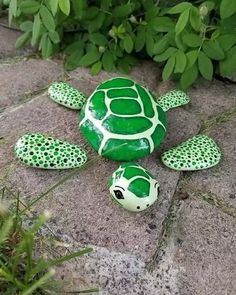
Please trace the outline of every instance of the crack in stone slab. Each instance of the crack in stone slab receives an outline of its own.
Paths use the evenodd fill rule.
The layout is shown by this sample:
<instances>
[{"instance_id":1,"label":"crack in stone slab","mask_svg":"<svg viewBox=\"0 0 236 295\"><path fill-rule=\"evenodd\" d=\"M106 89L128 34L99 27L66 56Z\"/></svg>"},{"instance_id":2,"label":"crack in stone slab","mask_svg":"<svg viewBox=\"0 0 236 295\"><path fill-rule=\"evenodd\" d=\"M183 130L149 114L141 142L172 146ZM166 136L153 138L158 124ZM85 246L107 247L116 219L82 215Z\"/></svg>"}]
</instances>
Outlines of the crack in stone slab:
<instances>
[{"instance_id":1,"label":"crack in stone slab","mask_svg":"<svg viewBox=\"0 0 236 295\"><path fill-rule=\"evenodd\" d=\"M230 120L236 116L236 107L235 107L231 109L221 113L221 114L215 116L207 120L203 125L200 131L200 133L203 132L205 132L219 124L224 123Z\"/></svg>"},{"instance_id":2,"label":"crack in stone slab","mask_svg":"<svg viewBox=\"0 0 236 295\"><path fill-rule=\"evenodd\" d=\"M236 208L235 208L231 206L226 202L224 201L218 196L210 192L208 192L198 189L187 182L181 184L182 186L182 190L184 191L188 194L194 196L192 197L197 197L216 207L223 212L228 215L234 218L236 218Z\"/></svg>"}]
</instances>

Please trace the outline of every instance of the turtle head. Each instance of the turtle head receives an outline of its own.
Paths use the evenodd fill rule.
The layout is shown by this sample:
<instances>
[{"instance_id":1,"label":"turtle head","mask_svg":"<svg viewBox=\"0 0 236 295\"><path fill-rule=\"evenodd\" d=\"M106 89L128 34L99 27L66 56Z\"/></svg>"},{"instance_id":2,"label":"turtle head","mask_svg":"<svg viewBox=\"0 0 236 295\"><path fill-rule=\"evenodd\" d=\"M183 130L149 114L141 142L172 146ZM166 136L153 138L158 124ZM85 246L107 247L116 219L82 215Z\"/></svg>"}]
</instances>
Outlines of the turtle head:
<instances>
[{"instance_id":1,"label":"turtle head","mask_svg":"<svg viewBox=\"0 0 236 295\"><path fill-rule=\"evenodd\" d=\"M137 164L132 164L130 163L121 165L113 174L109 182L109 189L112 196L112 199L122 207L130 211L137 212L143 211L152 205L157 199L159 192L159 184L151 174L144 168Z\"/></svg>"},{"instance_id":2,"label":"turtle head","mask_svg":"<svg viewBox=\"0 0 236 295\"><path fill-rule=\"evenodd\" d=\"M181 106L186 104L189 103L190 99L188 95L184 92L180 90L172 90L159 97L157 100L158 105L160 105L164 111L168 111L169 109Z\"/></svg>"}]
</instances>

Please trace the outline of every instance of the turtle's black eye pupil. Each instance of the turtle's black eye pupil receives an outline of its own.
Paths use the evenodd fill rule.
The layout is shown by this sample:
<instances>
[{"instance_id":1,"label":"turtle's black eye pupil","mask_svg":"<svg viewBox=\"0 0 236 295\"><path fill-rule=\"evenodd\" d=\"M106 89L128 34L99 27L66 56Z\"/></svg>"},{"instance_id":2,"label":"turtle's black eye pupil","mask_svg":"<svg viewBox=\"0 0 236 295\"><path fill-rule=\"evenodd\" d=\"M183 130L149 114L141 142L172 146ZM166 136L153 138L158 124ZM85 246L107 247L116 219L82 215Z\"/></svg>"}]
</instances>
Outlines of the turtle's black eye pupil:
<instances>
[{"instance_id":1,"label":"turtle's black eye pupil","mask_svg":"<svg viewBox=\"0 0 236 295\"><path fill-rule=\"evenodd\" d=\"M124 199L122 192L119 190L114 190L115 195L117 199Z\"/></svg>"},{"instance_id":2,"label":"turtle's black eye pupil","mask_svg":"<svg viewBox=\"0 0 236 295\"><path fill-rule=\"evenodd\" d=\"M158 196L160 193L160 187L158 187L157 190Z\"/></svg>"}]
</instances>

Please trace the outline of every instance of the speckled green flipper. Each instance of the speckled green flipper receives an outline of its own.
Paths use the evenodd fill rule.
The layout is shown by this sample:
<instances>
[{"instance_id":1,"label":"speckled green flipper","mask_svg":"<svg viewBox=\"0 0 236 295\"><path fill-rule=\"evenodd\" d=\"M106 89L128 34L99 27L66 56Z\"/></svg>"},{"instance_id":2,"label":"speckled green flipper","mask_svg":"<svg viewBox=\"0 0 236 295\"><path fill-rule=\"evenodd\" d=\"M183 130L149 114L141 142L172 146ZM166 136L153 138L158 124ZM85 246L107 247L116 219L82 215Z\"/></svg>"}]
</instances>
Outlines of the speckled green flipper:
<instances>
[{"instance_id":1,"label":"speckled green flipper","mask_svg":"<svg viewBox=\"0 0 236 295\"><path fill-rule=\"evenodd\" d=\"M85 151L78 146L74 144L67 143L67 142L52 138L39 133L29 133L31 134L26 134L19 138L15 145L15 152L18 159L23 163L32 167L47 169L63 169L80 167L87 161L87 157Z\"/></svg>"},{"instance_id":2,"label":"speckled green flipper","mask_svg":"<svg viewBox=\"0 0 236 295\"><path fill-rule=\"evenodd\" d=\"M209 168L219 163L221 157L221 153L219 148L216 143L212 139L205 135L198 135L182 143L178 146L165 152L161 157L164 164L170 168L175 169L173 170L188 171L199 170Z\"/></svg>"},{"instance_id":3,"label":"speckled green flipper","mask_svg":"<svg viewBox=\"0 0 236 295\"><path fill-rule=\"evenodd\" d=\"M64 82L53 82L48 89L48 93L49 97L53 99L56 102L62 105L72 109L79 110L82 108L86 100L86 96L81 92L74 88L70 85Z\"/></svg>"},{"instance_id":4,"label":"speckled green flipper","mask_svg":"<svg viewBox=\"0 0 236 295\"><path fill-rule=\"evenodd\" d=\"M189 103L190 99L188 95L184 92L179 90L173 90L159 97L157 101L158 105L160 105L164 111L168 111L169 109L181 106L186 104Z\"/></svg>"}]
</instances>

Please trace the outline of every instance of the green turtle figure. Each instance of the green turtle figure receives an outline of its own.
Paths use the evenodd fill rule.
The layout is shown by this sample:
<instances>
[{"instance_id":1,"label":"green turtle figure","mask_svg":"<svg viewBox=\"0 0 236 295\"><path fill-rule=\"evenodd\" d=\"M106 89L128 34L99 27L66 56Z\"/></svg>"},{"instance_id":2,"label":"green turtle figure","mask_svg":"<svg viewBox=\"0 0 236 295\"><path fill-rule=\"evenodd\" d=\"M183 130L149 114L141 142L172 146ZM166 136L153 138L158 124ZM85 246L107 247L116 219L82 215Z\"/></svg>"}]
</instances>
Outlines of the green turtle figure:
<instances>
[{"instance_id":1,"label":"green turtle figure","mask_svg":"<svg viewBox=\"0 0 236 295\"><path fill-rule=\"evenodd\" d=\"M159 193L159 189L160 185L155 179L146 169L139 165L134 163L127 163L120 165L118 169L113 173L109 180L109 187L110 193L113 199L120 205L124 208L130 211L137 212L143 211L152 205L157 199Z\"/></svg>"},{"instance_id":2,"label":"green turtle figure","mask_svg":"<svg viewBox=\"0 0 236 295\"><path fill-rule=\"evenodd\" d=\"M130 79L122 77L116 77L100 83L87 100L85 95L65 82L55 82L48 89L49 96L58 103L75 110L81 110L79 127L82 134L99 155L118 161L132 161L148 155L158 147L164 139L167 130L166 113L169 109L186 104L191 100L184 92L178 90L170 91L156 100L154 96L149 90ZM80 167L86 160L86 154L80 147L38 134L28 134L19 139L15 147L16 155L23 163L34 167L50 169L59 169ZM152 175L139 165L133 163L121 165L114 173L109 182L110 191L113 198L125 208L132 211L142 211L154 203L158 196L159 185ZM199 135L162 154L162 162L170 168L183 171L204 169L214 166L220 161L221 153L215 142L205 135ZM46 143L50 145L44 150Z\"/></svg>"},{"instance_id":3,"label":"green turtle figure","mask_svg":"<svg viewBox=\"0 0 236 295\"><path fill-rule=\"evenodd\" d=\"M166 132L166 111L171 108L183 105L189 102L189 98L183 91L172 91L161 97L157 103L154 98L153 94L147 89L129 79L117 77L109 80L99 85L88 99L80 114L80 122L79 126L81 132L93 148L101 155L113 160L124 161L132 161L146 156L154 151L164 139ZM84 101L84 96L78 93L77 99L67 96L68 90L72 87L60 82L52 85L49 89L49 95L56 101L65 105L65 98L62 103L61 96L68 97L67 105L71 107L71 101ZM73 104L72 108L76 107Z\"/></svg>"}]
</instances>

